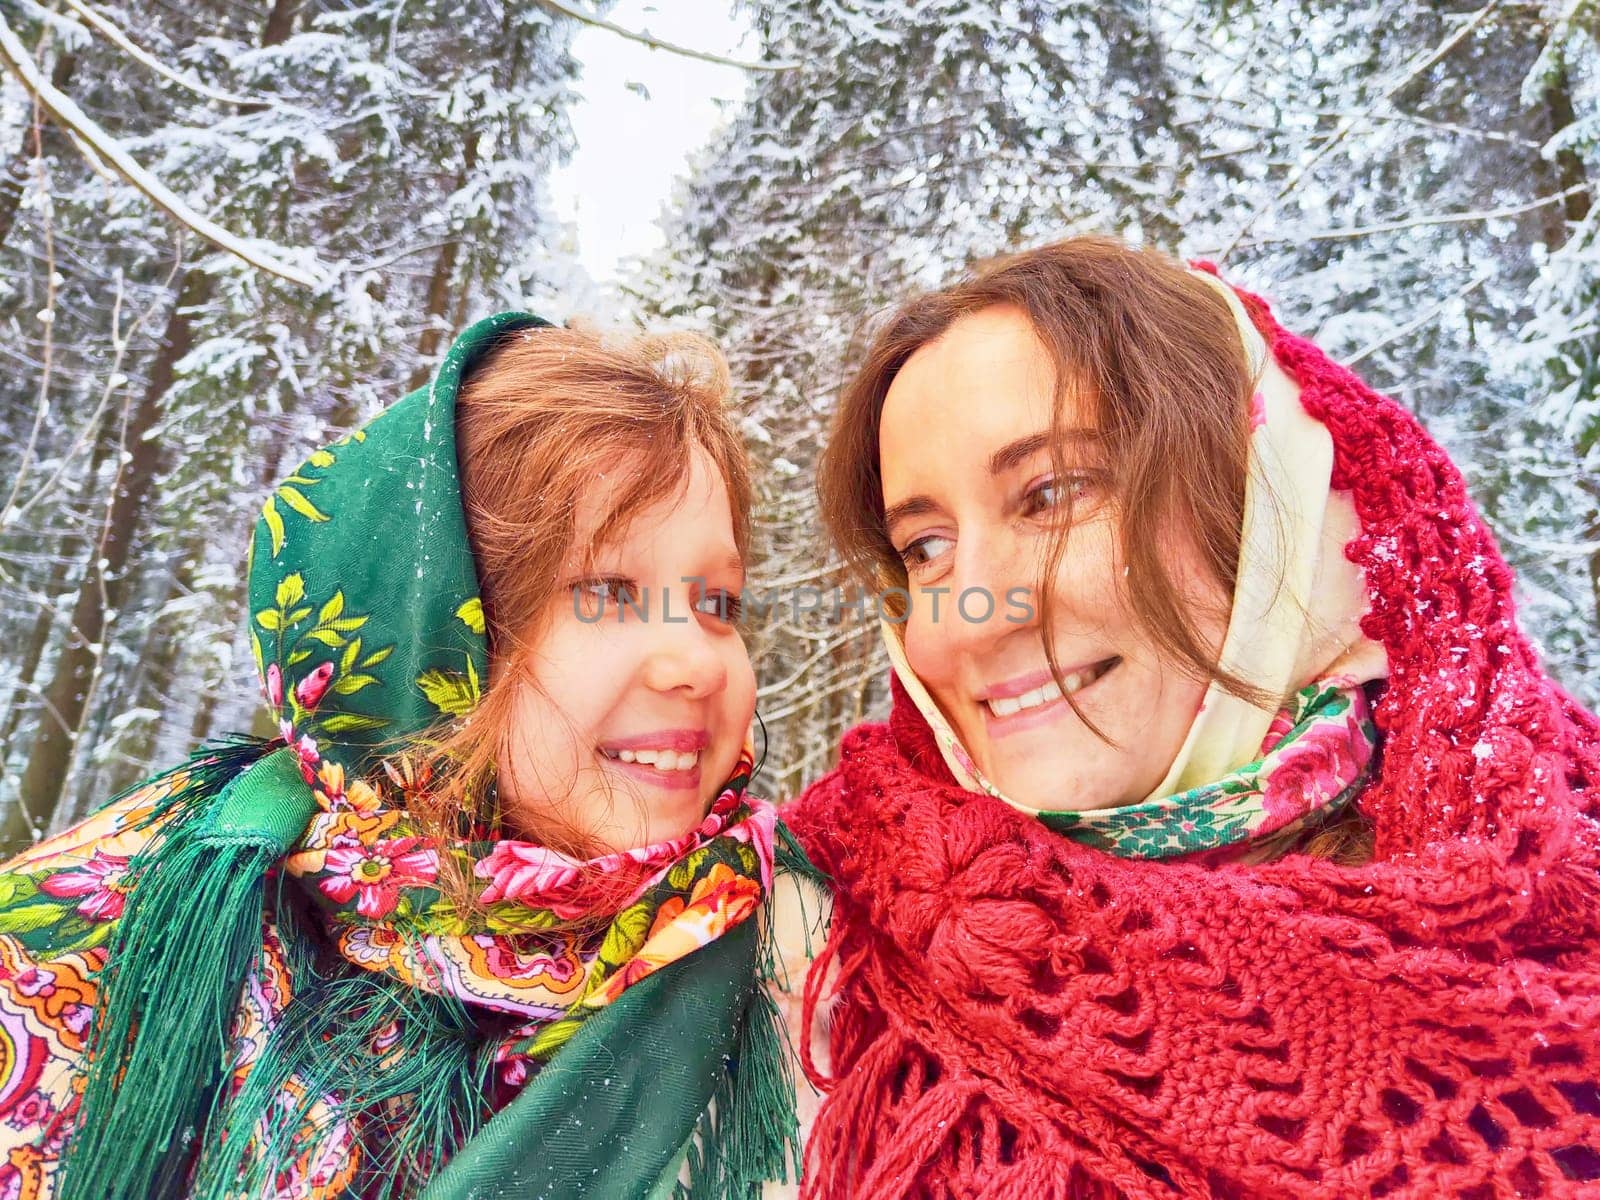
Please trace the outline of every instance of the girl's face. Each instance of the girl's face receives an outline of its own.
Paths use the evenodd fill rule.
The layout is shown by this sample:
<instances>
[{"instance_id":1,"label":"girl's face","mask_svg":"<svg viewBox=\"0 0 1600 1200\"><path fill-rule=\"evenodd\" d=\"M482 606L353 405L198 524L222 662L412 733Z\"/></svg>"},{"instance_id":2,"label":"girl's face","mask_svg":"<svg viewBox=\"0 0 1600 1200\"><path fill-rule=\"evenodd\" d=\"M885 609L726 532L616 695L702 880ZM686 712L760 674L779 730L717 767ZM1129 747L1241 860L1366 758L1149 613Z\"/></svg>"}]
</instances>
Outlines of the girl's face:
<instances>
[{"instance_id":1,"label":"girl's face","mask_svg":"<svg viewBox=\"0 0 1600 1200\"><path fill-rule=\"evenodd\" d=\"M1086 810L1138 802L1160 783L1184 741L1207 688L1154 651L1123 595L1119 518L1097 442L1091 407L1069 394L1063 401L1065 478L1054 476L1048 445L1056 378L1048 353L1022 309L1002 305L964 317L909 358L887 393L880 420L880 462L888 537L906 564L913 604L903 630L907 661L943 711L984 775L1009 797L1029 807ZM1187 595L1213 652L1221 648L1229 599L1202 570L1196 552L1174 544L1172 574ZM1047 563L1049 536L1069 495L1073 522L1052 586L1049 620L1062 680L1081 710L1111 742L1099 739L1067 704L1046 659L1036 586ZM989 605L979 593L957 603L969 588L993 596L993 614L980 621ZM1026 589L1027 605L1007 602L1011 589Z\"/></svg>"},{"instance_id":2,"label":"girl's face","mask_svg":"<svg viewBox=\"0 0 1600 1200\"><path fill-rule=\"evenodd\" d=\"M728 491L708 453L696 447L683 489L640 513L613 541L594 548L592 564L582 562L616 486L602 481L579 511L574 549L541 638L530 648L532 683L521 684L509 747L498 764L501 789L510 823L533 835L560 828L597 853L648 845L683 834L697 825L734 769L754 712L755 676L736 623L744 570L736 549Z\"/></svg>"}]
</instances>

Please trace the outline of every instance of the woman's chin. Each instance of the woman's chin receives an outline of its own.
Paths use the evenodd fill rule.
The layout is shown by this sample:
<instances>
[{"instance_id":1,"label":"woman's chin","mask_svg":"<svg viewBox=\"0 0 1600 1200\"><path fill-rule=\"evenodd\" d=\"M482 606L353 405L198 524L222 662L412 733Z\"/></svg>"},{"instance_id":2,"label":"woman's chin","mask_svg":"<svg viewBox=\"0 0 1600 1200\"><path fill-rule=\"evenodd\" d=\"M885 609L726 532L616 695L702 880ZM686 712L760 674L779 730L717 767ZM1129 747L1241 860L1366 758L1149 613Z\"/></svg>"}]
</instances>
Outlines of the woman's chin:
<instances>
[{"instance_id":1,"label":"woman's chin","mask_svg":"<svg viewBox=\"0 0 1600 1200\"><path fill-rule=\"evenodd\" d=\"M1065 762L1051 763L1036 757L1024 763L996 764L993 772L985 770L985 775L1003 795L1016 804L1037 810L1082 812L1119 807L1143 798L1144 792L1137 793L1124 781L1084 774Z\"/></svg>"}]
</instances>

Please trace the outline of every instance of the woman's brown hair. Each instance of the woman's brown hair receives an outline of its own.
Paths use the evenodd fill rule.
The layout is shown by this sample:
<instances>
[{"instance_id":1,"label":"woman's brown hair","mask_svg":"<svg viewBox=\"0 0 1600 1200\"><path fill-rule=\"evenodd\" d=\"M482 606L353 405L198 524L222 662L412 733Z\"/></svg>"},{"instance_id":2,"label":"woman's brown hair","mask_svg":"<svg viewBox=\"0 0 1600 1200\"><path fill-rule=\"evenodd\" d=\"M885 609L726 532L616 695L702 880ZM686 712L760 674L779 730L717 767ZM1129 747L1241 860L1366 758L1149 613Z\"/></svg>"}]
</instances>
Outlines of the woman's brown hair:
<instances>
[{"instance_id":1,"label":"woman's brown hair","mask_svg":"<svg viewBox=\"0 0 1600 1200\"><path fill-rule=\"evenodd\" d=\"M413 811L438 833L452 832L463 814L494 827L501 816L483 805L512 725L519 683L532 677L528 647L537 643L554 610L574 550L585 555L623 531L631 519L685 485L694 448L706 451L728 490L736 548L748 558L751 487L745 447L725 408L730 391L727 363L711 342L690 334L616 338L572 328L532 328L508 334L471 370L457 398L457 443L463 505L483 603L493 681L467 718L422 744L431 779L407 798ZM589 546L575 547L579 506L600 484L622 481ZM536 832L541 843L571 853L586 853L587 831L556 821ZM461 886L451 889L459 901L471 892Z\"/></svg>"},{"instance_id":2,"label":"woman's brown hair","mask_svg":"<svg viewBox=\"0 0 1600 1200\"><path fill-rule=\"evenodd\" d=\"M1098 430L1099 451L1118 506L1126 602L1154 644L1181 667L1255 704L1274 706L1283 700L1224 670L1199 633L1189 602L1165 566L1173 537L1187 537L1226 596L1233 594L1239 557L1249 453L1249 398L1255 385L1231 309L1216 288L1166 255L1101 236L1082 236L993 260L951 286L913 298L896 308L878 329L842 398L819 468L820 507L831 536L862 583L871 588L908 588L906 566L887 535L877 437L883 404L897 373L918 349L938 339L960 318L999 305L1022 309L1050 356L1057 376L1050 444L1054 472L1065 474L1063 412L1068 393L1083 399ZM1308 841L1301 851L1348 865L1371 861L1372 826L1353 808ZM1071 510L1053 533L1036 588L1047 659L1059 683L1061 676L1049 628L1050 588L1070 531Z\"/></svg>"},{"instance_id":3,"label":"woman's brown hair","mask_svg":"<svg viewBox=\"0 0 1600 1200\"><path fill-rule=\"evenodd\" d=\"M885 527L878 436L883 404L897 373L918 349L939 339L959 319L995 306L1015 306L1025 314L1054 364L1056 396L1050 442L1054 470L1065 474L1063 413L1069 393L1082 399L1097 431L1097 448L1120 514L1125 599L1154 645L1183 669L1255 702L1273 703L1248 681L1221 670L1167 564L1174 536L1189 538L1209 575L1231 596L1237 571L1248 460L1248 400L1254 383L1232 312L1216 288L1164 254L1101 236L1081 236L993 260L950 286L915 297L893 311L871 339L863 361L844 393L818 469L822 516L847 562L868 588L908 587L906 569ZM1053 535L1036 589L1050 669L1060 678L1049 629L1050 589L1070 525L1070 511Z\"/></svg>"}]
</instances>

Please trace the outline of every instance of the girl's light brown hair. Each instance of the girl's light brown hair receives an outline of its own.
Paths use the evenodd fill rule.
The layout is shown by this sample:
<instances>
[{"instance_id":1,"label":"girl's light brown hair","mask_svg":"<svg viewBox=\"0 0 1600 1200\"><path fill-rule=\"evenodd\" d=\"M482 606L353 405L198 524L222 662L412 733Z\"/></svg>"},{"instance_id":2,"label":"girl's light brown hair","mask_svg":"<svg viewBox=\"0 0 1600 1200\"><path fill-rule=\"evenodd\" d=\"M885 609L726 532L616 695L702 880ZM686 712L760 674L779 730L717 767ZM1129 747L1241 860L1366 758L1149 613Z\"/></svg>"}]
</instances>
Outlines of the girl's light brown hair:
<instances>
[{"instance_id":1,"label":"girl's light brown hair","mask_svg":"<svg viewBox=\"0 0 1600 1200\"><path fill-rule=\"evenodd\" d=\"M704 449L727 487L737 549L748 558L750 486L747 452L725 409L730 389L726 362L711 342L690 334L621 338L570 328L533 328L507 334L472 368L457 397L457 454L465 519L479 577L493 681L468 717L423 745L433 778L407 798L415 813L437 833L453 835L464 818L489 826L496 835L501 814L485 806L496 763L508 741L519 686L530 674L529 647L537 643L559 602L575 551L581 558L623 531L631 519L685 486L693 449ZM590 545L575 547L579 506L601 487L621 481ZM533 831L544 845L578 855L588 851L586 831L555 818L550 828ZM464 881L445 881L459 901L470 895Z\"/></svg>"},{"instance_id":2,"label":"girl's light brown hair","mask_svg":"<svg viewBox=\"0 0 1600 1200\"><path fill-rule=\"evenodd\" d=\"M1254 383L1232 312L1217 290L1168 256L1105 237L1085 235L994 260L951 286L912 298L893 311L869 343L863 363L845 390L820 464L818 484L824 521L847 562L869 588L908 587L906 567L889 538L884 516L878 433L883 403L899 370L918 349L937 340L960 318L1001 305L1023 311L1054 364L1056 394L1049 440L1053 469L1064 476L1066 398L1077 397L1094 427L1096 459L1107 477L1119 516L1124 598L1153 644L1181 669L1255 702L1274 703L1249 682L1224 671L1198 628L1191 601L1167 569L1174 538L1186 539L1223 593L1231 597L1237 572L1248 461L1248 401ZM1035 591L1050 668L1060 680L1049 624L1051 586L1071 527L1069 510L1052 535Z\"/></svg>"}]
</instances>

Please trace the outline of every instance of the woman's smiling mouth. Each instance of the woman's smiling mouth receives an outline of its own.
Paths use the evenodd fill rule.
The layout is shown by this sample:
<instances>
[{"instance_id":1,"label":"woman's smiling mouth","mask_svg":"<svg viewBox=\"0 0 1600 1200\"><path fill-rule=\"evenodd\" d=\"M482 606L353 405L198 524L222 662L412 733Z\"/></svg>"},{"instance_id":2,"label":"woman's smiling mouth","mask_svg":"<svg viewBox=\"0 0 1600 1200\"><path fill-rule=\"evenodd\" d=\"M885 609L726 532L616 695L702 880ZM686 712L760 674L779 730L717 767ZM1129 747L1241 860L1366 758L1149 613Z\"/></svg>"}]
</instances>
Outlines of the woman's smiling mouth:
<instances>
[{"instance_id":1,"label":"woman's smiling mouth","mask_svg":"<svg viewBox=\"0 0 1600 1200\"><path fill-rule=\"evenodd\" d=\"M1114 657L1063 673L1059 683L1048 670L993 686L978 700L991 734L999 736L1053 721L1071 709L1065 697L1085 691L1122 662L1120 658Z\"/></svg>"}]
</instances>

